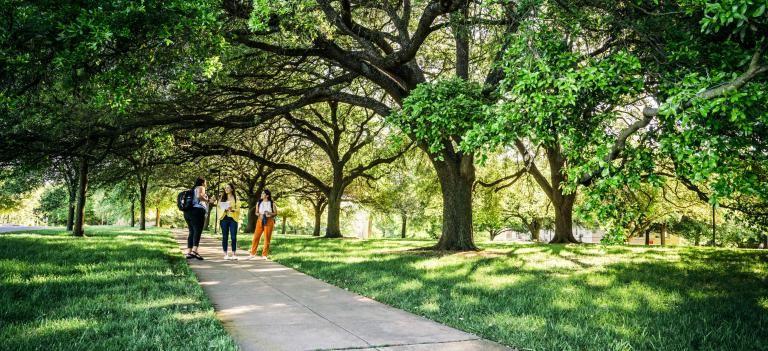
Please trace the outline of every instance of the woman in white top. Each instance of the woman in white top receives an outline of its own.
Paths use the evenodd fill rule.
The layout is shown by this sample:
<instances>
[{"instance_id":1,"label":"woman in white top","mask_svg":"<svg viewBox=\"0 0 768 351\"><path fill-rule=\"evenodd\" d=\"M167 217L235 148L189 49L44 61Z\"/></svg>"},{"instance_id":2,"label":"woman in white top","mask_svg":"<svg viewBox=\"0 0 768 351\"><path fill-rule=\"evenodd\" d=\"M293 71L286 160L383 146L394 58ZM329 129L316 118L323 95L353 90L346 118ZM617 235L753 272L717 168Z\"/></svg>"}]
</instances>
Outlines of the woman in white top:
<instances>
[{"instance_id":1,"label":"woman in white top","mask_svg":"<svg viewBox=\"0 0 768 351\"><path fill-rule=\"evenodd\" d=\"M257 213L259 217L257 223L252 242L249 259L254 259L257 251L262 234L265 234L265 241L261 257L265 259L268 257L271 238L275 223L274 219L277 214L277 209L271 196L271 192L265 189L262 193L261 199L257 205Z\"/></svg>"},{"instance_id":2,"label":"woman in white top","mask_svg":"<svg viewBox=\"0 0 768 351\"><path fill-rule=\"evenodd\" d=\"M208 197L205 192L205 190L207 183L203 177L198 177L193 188L194 193L193 202L193 208L184 212L184 217L189 228L189 232L187 244L188 247L186 257L188 259L195 258L199 260L203 260L203 257L199 255L198 248L202 233L206 215L208 210Z\"/></svg>"}]
</instances>

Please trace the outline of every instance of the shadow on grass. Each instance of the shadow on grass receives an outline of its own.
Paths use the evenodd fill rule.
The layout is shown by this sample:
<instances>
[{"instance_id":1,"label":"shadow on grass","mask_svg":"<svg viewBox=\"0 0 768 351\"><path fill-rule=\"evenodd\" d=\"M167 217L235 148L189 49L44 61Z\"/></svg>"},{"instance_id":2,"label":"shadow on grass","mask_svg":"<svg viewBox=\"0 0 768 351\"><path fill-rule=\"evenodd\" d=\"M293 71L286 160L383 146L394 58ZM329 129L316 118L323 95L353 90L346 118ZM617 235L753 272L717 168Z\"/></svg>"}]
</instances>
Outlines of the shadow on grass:
<instances>
[{"instance_id":1,"label":"shadow on grass","mask_svg":"<svg viewBox=\"0 0 768 351\"><path fill-rule=\"evenodd\" d=\"M176 349L188 344L199 345L203 348L232 350L237 348L216 319L211 305L194 279L175 243L165 231L150 231L142 232L128 228L92 228L86 237L73 237L65 232L48 230L6 235L0 238L0 273L2 285L0 289L0 339L5 340L3 347L11 350L44 349L119 349L123 350Z\"/></svg>"},{"instance_id":2,"label":"shadow on grass","mask_svg":"<svg viewBox=\"0 0 768 351\"><path fill-rule=\"evenodd\" d=\"M455 255L435 255L418 251L376 251L376 242L363 244L303 243L286 240L274 244L276 260L324 280L386 303L511 346L529 349L573 349L596 350L634 349L681 350L755 350L768 348L768 285L764 253L722 249L638 249L594 246L585 247L557 245L522 245L499 257ZM304 252L292 251L294 245L304 247ZM350 260L364 256L365 260Z\"/></svg>"}]
</instances>

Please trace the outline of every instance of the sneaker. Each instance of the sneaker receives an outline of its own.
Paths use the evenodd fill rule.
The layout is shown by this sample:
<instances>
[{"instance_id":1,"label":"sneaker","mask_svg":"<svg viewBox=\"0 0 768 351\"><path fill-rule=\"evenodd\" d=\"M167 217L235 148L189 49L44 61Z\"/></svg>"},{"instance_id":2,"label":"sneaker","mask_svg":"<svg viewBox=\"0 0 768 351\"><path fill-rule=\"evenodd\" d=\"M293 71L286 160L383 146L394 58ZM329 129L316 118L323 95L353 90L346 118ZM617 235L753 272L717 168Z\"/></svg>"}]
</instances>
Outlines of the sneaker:
<instances>
[{"instance_id":1,"label":"sneaker","mask_svg":"<svg viewBox=\"0 0 768 351\"><path fill-rule=\"evenodd\" d=\"M226 255L225 255L223 259L226 260L230 260L230 257Z\"/></svg>"},{"instance_id":2,"label":"sneaker","mask_svg":"<svg viewBox=\"0 0 768 351\"><path fill-rule=\"evenodd\" d=\"M252 260L256 259L256 256L252 255L249 255L247 259L250 260Z\"/></svg>"},{"instance_id":3,"label":"sneaker","mask_svg":"<svg viewBox=\"0 0 768 351\"><path fill-rule=\"evenodd\" d=\"M269 260L270 259L266 256L261 256L261 259L265 260Z\"/></svg>"}]
</instances>

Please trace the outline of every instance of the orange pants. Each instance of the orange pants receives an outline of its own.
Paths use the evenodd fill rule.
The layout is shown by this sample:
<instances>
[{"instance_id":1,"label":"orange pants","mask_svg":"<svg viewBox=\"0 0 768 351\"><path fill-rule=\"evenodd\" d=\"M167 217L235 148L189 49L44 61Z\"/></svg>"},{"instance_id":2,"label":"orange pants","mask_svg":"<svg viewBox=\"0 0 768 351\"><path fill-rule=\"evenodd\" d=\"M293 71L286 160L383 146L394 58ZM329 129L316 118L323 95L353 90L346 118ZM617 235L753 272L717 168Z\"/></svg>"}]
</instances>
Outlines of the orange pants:
<instances>
[{"instance_id":1,"label":"orange pants","mask_svg":"<svg viewBox=\"0 0 768 351\"><path fill-rule=\"evenodd\" d=\"M262 256L268 256L271 238L275 223L273 218L267 218L267 224L263 226L261 218L259 218L254 234L250 251L250 255L255 255L257 251L259 243L261 239L262 233L265 234L265 241L264 246L262 252Z\"/></svg>"}]
</instances>

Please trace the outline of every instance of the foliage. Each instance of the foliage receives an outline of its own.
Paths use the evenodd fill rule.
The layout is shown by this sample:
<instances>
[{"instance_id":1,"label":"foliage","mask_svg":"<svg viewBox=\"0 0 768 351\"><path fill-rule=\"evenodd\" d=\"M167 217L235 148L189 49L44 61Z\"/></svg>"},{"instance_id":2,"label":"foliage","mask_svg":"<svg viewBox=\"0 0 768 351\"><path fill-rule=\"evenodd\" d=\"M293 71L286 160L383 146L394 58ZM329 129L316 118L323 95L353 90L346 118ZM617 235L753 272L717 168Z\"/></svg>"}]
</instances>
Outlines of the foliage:
<instances>
[{"instance_id":1,"label":"foliage","mask_svg":"<svg viewBox=\"0 0 768 351\"><path fill-rule=\"evenodd\" d=\"M430 152L435 154L445 149L445 145L456 143L465 131L484 121L485 117L484 108L486 99L479 84L466 81L460 78L450 78L431 83L422 83L405 99L401 110L391 115L389 121L400 127L403 131L414 139L427 145Z\"/></svg>"},{"instance_id":2,"label":"foliage","mask_svg":"<svg viewBox=\"0 0 768 351\"><path fill-rule=\"evenodd\" d=\"M68 213L68 204L69 202L67 190L62 186L47 187L42 194L38 205L35 209L34 212L36 216L47 219L48 226L49 225L57 226L66 224Z\"/></svg>"}]
</instances>

